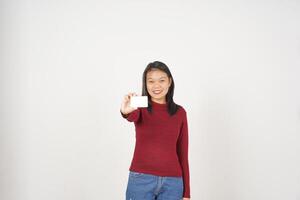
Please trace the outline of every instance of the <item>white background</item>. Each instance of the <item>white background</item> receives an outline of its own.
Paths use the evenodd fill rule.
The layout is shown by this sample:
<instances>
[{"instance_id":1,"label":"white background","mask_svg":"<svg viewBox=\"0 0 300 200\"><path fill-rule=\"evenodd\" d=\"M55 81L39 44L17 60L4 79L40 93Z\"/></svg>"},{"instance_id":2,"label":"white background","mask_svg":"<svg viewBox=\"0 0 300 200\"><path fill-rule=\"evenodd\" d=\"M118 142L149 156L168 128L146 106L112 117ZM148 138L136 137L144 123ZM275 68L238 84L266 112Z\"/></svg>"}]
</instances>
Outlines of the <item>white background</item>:
<instances>
[{"instance_id":1,"label":"white background","mask_svg":"<svg viewBox=\"0 0 300 200\"><path fill-rule=\"evenodd\" d=\"M175 85L174 101L187 109L189 126L189 152L191 183L191 195L193 200L296 200L300 199L300 48L300 2L291 0L283 1L147 1L143 0L127 1L54 1L2 0L0 4L1 30L1 68L0 173L0 199L5 200L124 200L129 168L134 148L134 125L121 117L119 110L123 96L129 92L141 93L143 71L148 63L157 60L167 63L174 77Z\"/></svg>"}]
</instances>

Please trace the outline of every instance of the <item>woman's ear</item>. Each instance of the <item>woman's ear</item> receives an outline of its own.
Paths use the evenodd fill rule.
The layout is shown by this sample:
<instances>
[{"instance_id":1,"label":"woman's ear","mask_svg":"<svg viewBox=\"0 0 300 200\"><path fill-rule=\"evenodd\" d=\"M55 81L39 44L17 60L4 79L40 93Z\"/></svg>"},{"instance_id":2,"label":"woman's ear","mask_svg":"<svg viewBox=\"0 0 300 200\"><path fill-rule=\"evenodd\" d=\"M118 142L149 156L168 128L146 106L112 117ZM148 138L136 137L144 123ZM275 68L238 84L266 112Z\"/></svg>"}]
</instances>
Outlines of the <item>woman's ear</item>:
<instances>
[{"instance_id":1,"label":"woman's ear","mask_svg":"<svg viewBox=\"0 0 300 200\"><path fill-rule=\"evenodd\" d=\"M170 87L172 82L172 78L170 76L169 81L169 87Z\"/></svg>"}]
</instances>

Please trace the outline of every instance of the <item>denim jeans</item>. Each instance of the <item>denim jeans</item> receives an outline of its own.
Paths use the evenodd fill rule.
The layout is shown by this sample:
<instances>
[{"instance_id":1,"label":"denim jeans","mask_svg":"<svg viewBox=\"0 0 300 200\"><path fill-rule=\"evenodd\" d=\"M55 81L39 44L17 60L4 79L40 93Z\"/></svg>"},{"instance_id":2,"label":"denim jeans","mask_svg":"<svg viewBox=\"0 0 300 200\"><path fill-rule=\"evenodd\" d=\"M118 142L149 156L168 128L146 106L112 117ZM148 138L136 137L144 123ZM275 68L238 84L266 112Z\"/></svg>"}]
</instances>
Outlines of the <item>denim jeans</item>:
<instances>
[{"instance_id":1,"label":"denim jeans","mask_svg":"<svg viewBox=\"0 0 300 200\"><path fill-rule=\"evenodd\" d=\"M126 200L182 200L183 196L183 181L182 177L178 177L164 176L164 177L143 173L129 171L128 182L126 192Z\"/></svg>"}]
</instances>

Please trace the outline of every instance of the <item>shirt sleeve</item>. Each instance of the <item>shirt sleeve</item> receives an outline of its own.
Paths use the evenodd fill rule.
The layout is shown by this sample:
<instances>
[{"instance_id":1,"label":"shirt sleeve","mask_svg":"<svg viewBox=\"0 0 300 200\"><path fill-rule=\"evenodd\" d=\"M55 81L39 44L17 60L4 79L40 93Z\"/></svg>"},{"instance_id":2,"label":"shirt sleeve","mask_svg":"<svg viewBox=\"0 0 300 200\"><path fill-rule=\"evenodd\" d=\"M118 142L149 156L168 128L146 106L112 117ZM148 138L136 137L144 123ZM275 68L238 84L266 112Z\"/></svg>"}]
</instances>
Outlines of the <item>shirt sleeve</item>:
<instances>
[{"instance_id":1,"label":"shirt sleeve","mask_svg":"<svg viewBox=\"0 0 300 200\"><path fill-rule=\"evenodd\" d=\"M140 117L140 112L141 112L139 108L137 108L137 109L128 114L126 114L126 115L121 112L121 109L120 112L123 118L127 119L129 122L138 122L138 121Z\"/></svg>"},{"instance_id":2,"label":"shirt sleeve","mask_svg":"<svg viewBox=\"0 0 300 200\"><path fill-rule=\"evenodd\" d=\"M183 197L186 198L190 198L190 179L189 168L188 149L188 127L187 116L186 111L184 111L182 124L181 125L180 134L177 143L177 153L182 170L183 176L183 182L184 186Z\"/></svg>"}]
</instances>

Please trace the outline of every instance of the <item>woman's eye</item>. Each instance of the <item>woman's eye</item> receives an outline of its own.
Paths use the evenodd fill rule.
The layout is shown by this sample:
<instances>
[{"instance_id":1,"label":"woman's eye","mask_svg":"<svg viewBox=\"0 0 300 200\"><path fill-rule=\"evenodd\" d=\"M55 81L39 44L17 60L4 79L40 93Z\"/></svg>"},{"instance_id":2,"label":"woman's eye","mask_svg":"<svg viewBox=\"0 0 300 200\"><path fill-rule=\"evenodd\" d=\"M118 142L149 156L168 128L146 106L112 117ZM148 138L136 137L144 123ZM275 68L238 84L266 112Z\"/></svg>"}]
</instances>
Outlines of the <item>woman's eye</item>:
<instances>
[{"instance_id":1,"label":"woman's eye","mask_svg":"<svg viewBox=\"0 0 300 200\"><path fill-rule=\"evenodd\" d=\"M161 80L161 82L164 82L166 80Z\"/></svg>"}]
</instances>

